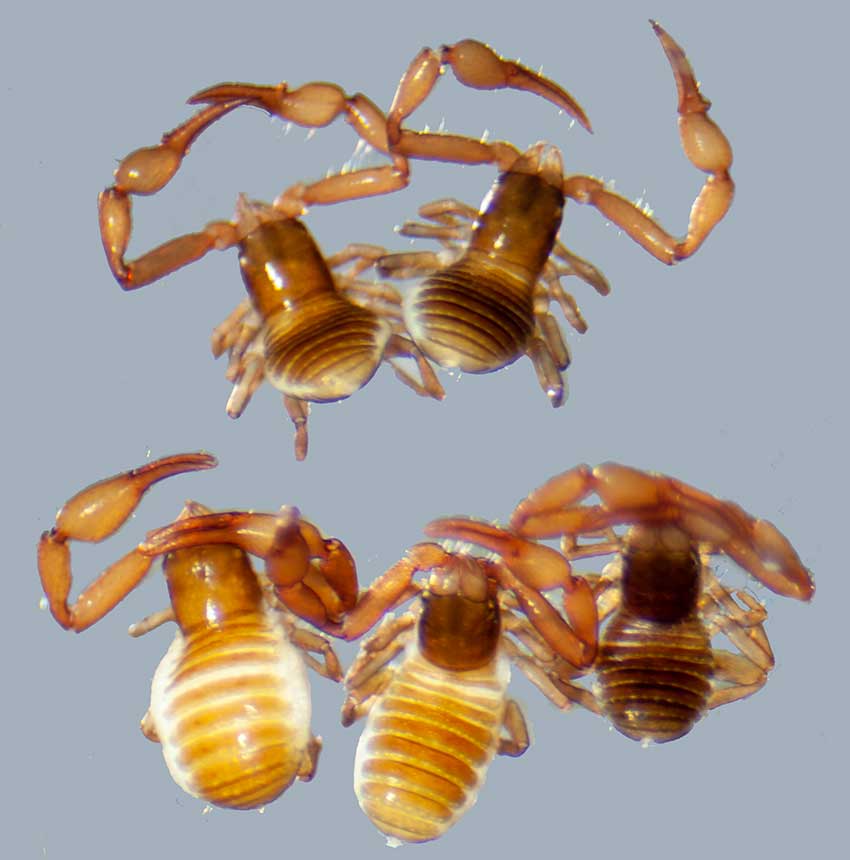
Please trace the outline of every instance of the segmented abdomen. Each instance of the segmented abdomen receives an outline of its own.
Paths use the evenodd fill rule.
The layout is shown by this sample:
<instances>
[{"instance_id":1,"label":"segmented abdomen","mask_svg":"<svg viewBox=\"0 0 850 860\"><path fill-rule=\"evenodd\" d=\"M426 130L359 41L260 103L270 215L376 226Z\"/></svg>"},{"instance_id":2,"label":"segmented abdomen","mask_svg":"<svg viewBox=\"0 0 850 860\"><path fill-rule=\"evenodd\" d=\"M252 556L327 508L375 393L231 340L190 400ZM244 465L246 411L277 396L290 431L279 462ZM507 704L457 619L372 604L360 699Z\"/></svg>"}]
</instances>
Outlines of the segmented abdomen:
<instances>
[{"instance_id":1,"label":"segmented abdomen","mask_svg":"<svg viewBox=\"0 0 850 860\"><path fill-rule=\"evenodd\" d=\"M179 632L153 679L150 712L170 774L181 788L216 805L234 808L253 808L272 801L292 783L302 765L310 737L310 706L309 689L302 656L287 639L277 619L270 614L244 616L224 629L214 627L185 639Z\"/></svg>"},{"instance_id":2,"label":"segmented abdomen","mask_svg":"<svg viewBox=\"0 0 850 860\"><path fill-rule=\"evenodd\" d=\"M335 401L350 396L370 380L380 364L391 333L389 324L371 312L337 296L331 296L290 312L285 310L267 320L265 336L266 373L270 382L281 391L294 397L315 402Z\"/></svg>"},{"instance_id":3,"label":"segmented abdomen","mask_svg":"<svg viewBox=\"0 0 850 860\"><path fill-rule=\"evenodd\" d=\"M408 293L404 306L405 325L414 341L427 356L443 367L456 367L466 372L481 373L496 370L512 362L525 352L526 345L534 329L532 290L526 280L504 269L491 265L484 259L464 257L460 261L429 277Z\"/></svg>"},{"instance_id":4,"label":"segmented abdomen","mask_svg":"<svg viewBox=\"0 0 850 860\"><path fill-rule=\"evenodd\" d=\"M600 690L600 702L605 713L619 731L636 740L662 742L673 740L687 733L706 710L714 667L710 639L701 620L694 618L671 624L648 621L621 612L611 620L602 637L595 669Z\"/></svg>"},{"instance_id":5,"label":"segmented abdomen","mask_svg":"<svg viewBox=\"0 0 850 860\"><path fill-rule=\"evenodd\" d=\"M366 815L387 837L408 842L423 842L440 836L474 803L497 748L505 706L505 692L509 678L508 662L500 657L485 669L468 672L453 672L433 666L413 649L373 708L359 742L355 763L355 792Z\"/></svg>"}]
</instances>

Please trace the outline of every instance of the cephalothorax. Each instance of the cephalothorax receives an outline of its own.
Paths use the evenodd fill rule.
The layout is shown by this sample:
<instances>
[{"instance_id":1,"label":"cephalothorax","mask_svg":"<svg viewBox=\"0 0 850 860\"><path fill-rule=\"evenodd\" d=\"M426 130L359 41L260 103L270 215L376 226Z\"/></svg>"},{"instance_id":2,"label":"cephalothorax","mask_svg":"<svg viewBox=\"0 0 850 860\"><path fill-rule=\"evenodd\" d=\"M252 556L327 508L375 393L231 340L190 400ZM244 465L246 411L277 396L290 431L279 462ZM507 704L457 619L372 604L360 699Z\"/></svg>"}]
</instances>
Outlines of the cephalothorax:
<instances>
[{"instance_id":1,"label":"cephalothorax","mask_svg":"<svg viewBox=\"0 0 850 860\"><path fill-rule=\"evenodd\" d=\"M219 806L238 808L260 807L279 796L296 779L312 779L322 742L310 732L311 706L305 663L332 680L341 680L340 663L326 638L296 622L296 616L320 629L340 622L357 598L357 581L353 560L340 540L326 539L292 507L283 508L279 514L236 512L215 513L195 502L188 502L176 522L148 534L146 540L100 574L69 606L68 598L72 584L69 541L102 541L127 521L152 483L183 472L213 467L216 459L206 454L186 454L167 457L96 483L78 493L59 511L55 527L42 535L38 552L39 572L50 610L60 626L80 633L105 615L141 582L156 557L162 556L171 607L130 627L130 635L139 636L170 620L178 625L176 637L153 677L150 707L141 724L145 736L161 743L165 761L174 780L186 791ZM251 567L249 553L265 559L264 574ZM307 652L321 654L321 662Z\"/></svg>"},{"instance_id":2,"label":"cephalothorax","mask_svg":"<svg viewBox=\"0 0 850 860\"><path fill-rule=\"evenodd\" d=\"M712 554L724 553L774 593L807 601L814 595L814 582L790 543L771 523L751 517L736 504L721 500L673 478L608 462L597 467L579 466L552 479L523 499L512 515L509 531L478 522L456 518L431 523L425 531L434 536L449 535L478 544L510 558L518 541L558 537L566 559L614 555L600 575L588 575L596 598L601 628L593 691L572 682L580 673L558 660L549 669L554 684L572 700L606 716L619 731L636 740L662 742L682 737L710 709L745 697L762 688L773 665L773 654L763 627L767 614L761 603L744 590L730 590L719 581L710 564ZM736 651L712 647L714 634L724 634ZM581 504L594 493L600 504ZM615 526L628 526L622 535L613 531ZM589 536L598 540L578 543Z\"/></svg>"}]
</instances>

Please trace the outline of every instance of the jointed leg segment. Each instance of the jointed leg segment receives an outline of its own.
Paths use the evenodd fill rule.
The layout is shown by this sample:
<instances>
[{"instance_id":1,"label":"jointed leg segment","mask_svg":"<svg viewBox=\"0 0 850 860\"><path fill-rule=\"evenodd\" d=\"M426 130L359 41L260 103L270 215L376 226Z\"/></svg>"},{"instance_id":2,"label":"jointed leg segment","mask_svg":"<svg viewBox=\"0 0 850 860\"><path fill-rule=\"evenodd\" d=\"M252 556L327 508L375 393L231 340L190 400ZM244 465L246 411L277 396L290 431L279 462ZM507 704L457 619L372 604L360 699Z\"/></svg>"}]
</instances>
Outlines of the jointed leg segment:
<instances>
[{"instance_id":1,"label":"jointed leg segment","mask_svg":"<svg viewBox=\"0 0 850 860\"><path fill-rule=\"evenodd\" d=\"M530 743L530 737L526 721L519 704L514 699L509 699L506 703L505 713L503 719L503 725L506 735L501 737L499 741L498 754L516 758L526 752Z\"/></svg>"},{"instance_id":2,"label":"jointed leg segment","mask_svg":"<svg viewBox=\"0 0 850 860\"><path fill-rule=\"evenodd\" d=\"M761 689L774 665L774 659L771 647L763 626L768 614L763 605L745 591L735 591L734 595L710 573L706 587L706 600L703 612L710 634L723 633L738 650L739 654L721 649L715 649L715 681L709 704L709 709L742 699Z\"/></svg>"},{"instance_id":3,"label":"jointed leg segment","mask_svg":"<svg viewBox=\"0 0 850 860\"><path fill-rule=\"evenodd\" d=\"M290 640L301 649L305 660L311 668L323 677L339 682L343 676L341 665L337 656L330 642L324 637L311 631L293 624L289 631ZM321 655L321 661L313 657L313 653Z\"/></svg>"},{"instance_id":4,"label":"jointed leg segment","mask_svg":"<svg viewBox=\"0 0 850 860\"><path fill-rule=\"evenodd\" d=\"M392 679L394 672L389 663L404 650L418 617L410 611L398 618L386 616L376 631L362 643L358 655L346 674L345 683L348 693L342 708L341 719L343 726L349 726L367 714L375 700L386 688Z\"/></svg>"}]
</instances>

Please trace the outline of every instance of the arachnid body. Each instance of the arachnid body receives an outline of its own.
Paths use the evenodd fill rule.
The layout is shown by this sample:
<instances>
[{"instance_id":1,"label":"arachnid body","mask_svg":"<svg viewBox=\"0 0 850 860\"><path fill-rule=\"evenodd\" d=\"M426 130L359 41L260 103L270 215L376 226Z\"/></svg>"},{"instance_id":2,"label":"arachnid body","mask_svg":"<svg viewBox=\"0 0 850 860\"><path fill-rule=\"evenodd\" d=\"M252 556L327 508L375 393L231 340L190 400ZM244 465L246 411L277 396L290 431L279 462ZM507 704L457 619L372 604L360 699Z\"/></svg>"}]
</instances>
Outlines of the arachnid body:
<instances>
[{"instance_id":1,"label":"arachnid body","mask_svg":"<svg viewBox=\"0 0 850 860\"><path fill-rule=\"evenodd\" d=\"M215 466L215 459L205 453L171 456L94 484L74 496L59 512L55 527L42 535L38 553L39 572L51 612L62 627L80 632L100 619L141 582L155 558L161 555L172 607L130 627L132 636L142 635L167 621L175 621L179 631L153 678L150 707L141 724L146 737L160 742L169 772L181 788L216 805L234 808L257 808L278 797L295 779L310 780L314 774L321 743L310 731L310 694L304 661L333 681L342 678L338 660L326 638L295 624L295 615L320 628L338 622L356 600L357 586L354 562L341 542L325 538L293 508L284 508L279 515L235 512L215 513L191 501L173 524L148 534L147 540L104 571L69 605L71 578L69 540L102 541L126 522L151 484L175 474ZM265 559L265 575L253 570L248 553ZM311 651L323 655L321 663L307 653Z\"/></svg>"},{"instance_id":2,"label":"arachnid body","mask_svg":"<svg viewBox=\"0 0 850 860\"><path fill-rule=\"evenodd\" d=\"M214 221L199 232L178 237L130 262L124 258L132 230L131 195L156 193L171 180L197 136L225 114L243 105L257 105L282 118L311 127L326 125L341 113L365 141L386 153L385 116L362 95L348 96L334 85L316 83L293 89L228 83L200 92L189 101L211 103L178 128L164 135L161 144L128 154L115 171L115 184L99 195L100 230L110 268L124 290L139 288L203 257L210 250L238 246L241 271L249 295L213 334L213 354L230 353L229 379L236 384L226 409L231 417L238 417L264 378L282 393L286 409L296 428L295 449L297 460L306 457L309 404L344 400L368 382L383 361L390 362L398 378L421 395L441 399L444 393L431 367L405 333L401 322L400 299L393 287L359 281L355 276L383 251L370 246L352 245L327 260L298 216L311 204L326 204L393 191L407 184L406 160L399 156L398 165L364 169L289 188L271 205L239 200L235 221ZM420 381L393 362L398 357L412 357L418 366ZM332 269L345 263L353 263L354 275L334 275Z\"/></svg>"},{"instance_id":3,"label":"arachnid body","mask_svg":"<svg viewBox=\"0 0 850 860\"><path fill-rule=\"evenodd\" d=\"M609 284L596 267L569 251L557 238L567 199L592 206L662 262L671 264L693 254L729 208L735 187L728 172L733 158L727 139L707 115L711 103L702 96L685 53L661 27L651 22L670 63L679 93L679 125L683 150L693 165L710 174L692 207L687 235L680 241L669 234L639 206L611 192L595 177L564 174L561 154L554 147L539 143L523 154L506 142L487 142L454 135L408 131L401 122L429 96L444 65L450 65L465 84L484 89L508 86L526 89L553 101L590 131L590 125L581 107L555 84L493 54L476 76L459 74L457 56L486 50L480 43L464 42L438 52L426 48L416 57L402 79L386 121L390 151L408 157L473 164L494 162L502 171L478 211L454 199L435 201L419 211L430 223L406 223L400 231L405 235L433 238L444 244L445 251L392 254L378 262L383 275L423 280L404 296L404 324L419 349L436 364L474 374L499 370L524 354L530 357L541 385L554 407L564 402L565 386L562 374L571 360L561 329L548 308L557 301L570 324L580 333L587 327L573 297L562 288L559 278L574 274L605 296Z\"/></svg>"},{"instance_id":4,"label":"arachnid body","mask_svg":"<svg viewBox=\"0 0 850 860\"><path fill-rule=\"evenodd\" d=\"M235 385L226 410L231 417L238 417L264 378L282 392L285 407L296 428L295 457L301 461L307 454L307 421L310 403L334 402L348 397L369 382L383 361L389 363L398 379L420 395L441 399L445 394L430 364L404 332L400 318L400 299L391 287L331 273L331 267L354 261L356 266L370 263L368 246L352 246L327 261L301 220L281 217L272 207L240 200L240 224L251 224L240 244L240 267L249 295L213 334L213 351L216 356L229 351L228 377ZM395 358L414 358L420 374L418 380L395 362Z\"/></svg>"},{"instance_id":5,"label":"arachnid body","mask_svg":"<svg viewBox=\"0 0 850 860\"><path fill-rule=\"evenodd\" d=\"M590 576L598 606L601 629L593 693L571 682L578 675L568 667L553 665L551 678L567 697L605 715L621 733L641 741L665 742L685 735L709 709L749 696L763 686L773 665L773 654L762 624L768 615L760 602L743 590L731 591L719 582L710 565L710 555L722 552L773 592L808 602L814 594L814 582L790 543L771 523L751 517L736 504L719 499L672 478L607 462L593 469L583 464L550 480L517 505L508 532L483 523L453 519L432 523L426 531L433 536L448 534L510 556L517 540L561 537L563 554L570 559L613 554L615 558L600 575ZM724 634L737 652L711 646L714 634ZM601 537L595 542L579 545L582 536ZM581 504L594 493L601 504ZM614 532L613 526L629 526L622 536Z\"/></svg>"},{"instance_id":6,"label":"arachnid body","mask_svg":"<svg viewBox=\"0 0 850 860\"><path fill-rule=\"evenodd\" d=\"M495 754L521 755L529 745L528 733L519 706L507 697L511 661L518 665L541 690L562 708L569 703L539 666L559 658L579 668L592 662L596 644L596 616L592 594L586 584L572 579L561 555L528 542L527 553L511 571L501 563L447 551L435 544L419 544L370 586L343 624L345 638L358 637L390 608L418 593L417 608L397 618L388 616L375 633L364 642L345 679L348 697L342 711L345 726L369 714L356 751L354 784L360 806L391 843L427 841L439 837L473 805ZM562 587L569 626L539 592L538 587ZM421 570L430 573L424 588L411 580Z\"/></svg>"}]
</instances>

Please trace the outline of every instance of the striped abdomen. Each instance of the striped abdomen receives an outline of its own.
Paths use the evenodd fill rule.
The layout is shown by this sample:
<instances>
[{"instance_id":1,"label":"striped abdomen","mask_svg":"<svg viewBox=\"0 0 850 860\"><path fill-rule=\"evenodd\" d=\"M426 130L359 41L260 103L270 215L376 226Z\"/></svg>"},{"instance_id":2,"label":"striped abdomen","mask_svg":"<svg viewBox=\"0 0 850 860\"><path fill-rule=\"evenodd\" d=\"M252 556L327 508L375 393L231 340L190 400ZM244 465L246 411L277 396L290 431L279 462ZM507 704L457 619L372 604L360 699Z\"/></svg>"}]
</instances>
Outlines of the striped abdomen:
<instances>
[{"instance_id":1,"label":"striped abdomen","mask_svg":"<svg viewBox=\"0 0 850 860\"><path fill-rule=\"evenodd\" d=\"M621 611L611 620L602 637L595 669L600 690L599 700L606 715L620 732L636 740L662 742L673 740L687 733L704 714L710 694L714 663L710 639L701 620L695 615L677 623L663 623L644 620Z\"/></svg>"},{"instance_id":2,"label":"striped abdomen","mask_svg":"<svg viewBox=\"0 0 850 860\"><path fill-rule=\"evenodd\" d=\"M443 834L475 801L489 765L496 752L505 708L505 693L509 677L508 661L500 657L482 669L458 673L433 666L413 646L385 691L373 706L356 752L354 786L361 807L374 824L391 839L421 843Z\"/></svg>"},{"instance_id":3,"label":"striped abdomen","mask_svg":"<svg viewBox=\"0 0 850 860\"><path fill-rule=\"evenodd\" d=\"M534 283L513 270L493 265L484 255L467 253L461 260L428 278L408 293L404 306L405 325L416 344L428 357L443 367L455 368L472 373L483 373L500 369L515 360L526 351L526 345L534 329L532 294Z\"/></svg>"},{"instance_id":4,"label":"striped abdomen","mask_svg":"<svg viewBox=\"0 0 850 860\"><path fill-rule=\"evenodd\" d=\"M268 379L276 388L291 396L315 402L333 401L348 397L368 382L377 370L391 333L389 324L370 311L357 306L338 295L331 293L289 310L282 310L267 319L265 337L266 374Z\"/></svg>"},{"instance_id":5,"label":"striped abdomen","mask_svg":"<svg viewBox=\"0 0 850 860\"><path fill-rule=\"evenodd\" d=\"M152 686L150 714L171 776L185 791L217 805L234 808L253 808L272 801L292 783L302 766L310 738L310 696L303 660L272 613L240 615L224 628L208 628L186 638L179 632L155 674Z\"/></svg>"}]
</instances>

